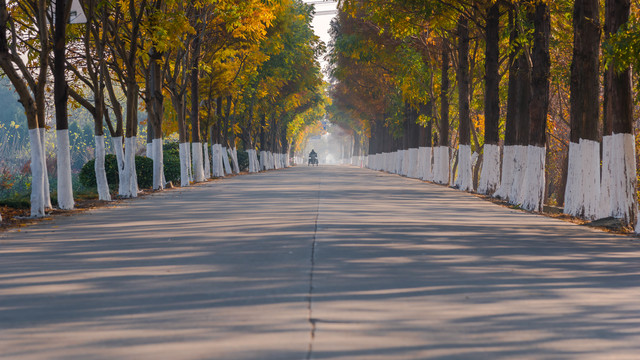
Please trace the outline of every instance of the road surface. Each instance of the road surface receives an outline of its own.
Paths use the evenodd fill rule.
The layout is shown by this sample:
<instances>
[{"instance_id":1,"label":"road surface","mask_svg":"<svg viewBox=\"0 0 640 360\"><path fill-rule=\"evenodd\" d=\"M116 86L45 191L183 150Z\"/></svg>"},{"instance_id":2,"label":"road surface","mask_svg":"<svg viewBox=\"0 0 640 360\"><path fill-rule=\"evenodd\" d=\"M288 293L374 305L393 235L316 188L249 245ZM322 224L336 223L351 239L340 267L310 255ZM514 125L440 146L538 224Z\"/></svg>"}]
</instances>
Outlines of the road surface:
<instances>
[{"instance_id":1,"label":"road surface","mask_svg":"<svg viewBox=\"0 0 640 360\"><path fill-rule=\"evenodd\" d=\"M0 359L9 359L261 359L637 359L640 353L640 245L635 238L611 235L580 226L502 207L442 186L358 168L321 166L293 168L231 178L190 188L168 191L79 215L63 217L0 235Z\"/></svg>"}]
</instances>

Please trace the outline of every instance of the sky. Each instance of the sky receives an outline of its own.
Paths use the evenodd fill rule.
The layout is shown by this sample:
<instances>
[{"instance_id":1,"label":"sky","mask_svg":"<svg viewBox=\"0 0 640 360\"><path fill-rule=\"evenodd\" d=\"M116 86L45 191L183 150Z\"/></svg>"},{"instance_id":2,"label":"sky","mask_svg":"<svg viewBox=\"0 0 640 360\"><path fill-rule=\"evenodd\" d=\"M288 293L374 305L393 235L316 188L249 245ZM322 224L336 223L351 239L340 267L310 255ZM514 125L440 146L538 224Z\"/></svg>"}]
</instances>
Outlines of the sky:
<instances>
[{"instance_id":1,"label":"sky","mask_svg":"<svg viewBox=\"0 0 640 360\"><path fill-rule=\"evenodd\" d=\"M315 5L316 14L313 19L312 24L314 31L327 46L331 38L329 34L330 22L336 13L337 1L329 0L330 1L316 0L304 0L305 3ZM324 72L326 66L326 62L321 58L319 60ZM325 73L325 80L327 77Z\"/></svg>"}]
</instances>

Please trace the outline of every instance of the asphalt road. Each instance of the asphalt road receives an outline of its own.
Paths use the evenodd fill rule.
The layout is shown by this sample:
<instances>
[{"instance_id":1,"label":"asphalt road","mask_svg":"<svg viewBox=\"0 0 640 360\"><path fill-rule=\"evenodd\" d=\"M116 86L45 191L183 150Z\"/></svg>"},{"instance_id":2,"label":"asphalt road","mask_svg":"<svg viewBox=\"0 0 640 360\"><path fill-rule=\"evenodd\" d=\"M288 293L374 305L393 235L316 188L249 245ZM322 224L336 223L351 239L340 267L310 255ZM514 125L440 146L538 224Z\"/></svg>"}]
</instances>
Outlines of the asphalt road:
<instances>
[{"instance_id":1,"label":"asphalt road","mask_svg":"<svg viewBox=\"0 0 640 360\"><path fill-rule=\"evenodd\" d=\"M74 216L64 217L0 235L0 359L261 359L638 359L640 355L640 243L634 238L612 235L556 220L501 207L456 190L411 179L350 167L300 167L226 179L186 189L177 189Z\"/></svg>"}]
</instances>

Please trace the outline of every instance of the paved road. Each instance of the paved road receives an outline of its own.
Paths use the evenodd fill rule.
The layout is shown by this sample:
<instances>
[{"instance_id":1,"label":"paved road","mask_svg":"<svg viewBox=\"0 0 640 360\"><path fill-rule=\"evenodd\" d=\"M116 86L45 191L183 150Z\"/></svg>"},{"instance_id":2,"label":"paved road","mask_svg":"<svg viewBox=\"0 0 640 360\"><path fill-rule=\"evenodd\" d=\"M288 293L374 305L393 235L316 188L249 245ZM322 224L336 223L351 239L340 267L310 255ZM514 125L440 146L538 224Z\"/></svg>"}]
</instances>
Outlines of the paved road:
<instances>
[{"instance_id":1,"label":"paved road","mask_svg":"<svg viewBox=\"0 0 640 360\"><path fill-rule=\"evenodd\" d=\"M0 234L0 359L374 359L638 359L640 352L640 244L632 238L609 235L563 222L500 207L452 189L386 174L346 167L302 167L227 179L188 189L170 191L135 200L119 206L55 220L15 232Z\"/></svg>"}]
</instances>

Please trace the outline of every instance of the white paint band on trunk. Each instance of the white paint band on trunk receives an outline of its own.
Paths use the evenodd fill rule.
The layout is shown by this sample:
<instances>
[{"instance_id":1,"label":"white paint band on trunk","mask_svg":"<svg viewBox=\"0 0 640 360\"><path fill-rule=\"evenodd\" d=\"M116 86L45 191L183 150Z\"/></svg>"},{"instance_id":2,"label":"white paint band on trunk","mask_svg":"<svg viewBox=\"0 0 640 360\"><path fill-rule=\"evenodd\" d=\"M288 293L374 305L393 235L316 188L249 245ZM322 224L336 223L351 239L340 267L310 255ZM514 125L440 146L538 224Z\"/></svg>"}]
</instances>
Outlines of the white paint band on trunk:
<instances>
[{"instance_id":1,"label":"white paint band on trunk","mask_svg":"<svg viewBox=\"0 0 640 360\"><path fill-rule=\"evenodd\" d=\"M424 163L423 168L422 179L426 181L433 181L433 148L431 147L427 147L423 150L424 152Z\"/></svg>"},{"instance_id":2,"label":"white paint band on trunk","mask_svg":"<svg viewBox=\"0 0 640 360\"><path fill-rule=\"evenodd\" d=\"M636 188L637 182L636 173L635 150L635 138L634 134L623 133L619 134L614 134L603 137L603 151L599 218L612 217L622 219L627 223L633 222L637 216L637 207Z\"/></svg>"},{"instance_id":3,"label":"white paint band on trunk","mask_svg":"<svg viewBox=\"0 0 640 360\"><path fill-rule=\"evenodd\" d=\"M190 185L190 180L188 168L190 167L189 156L188 157L189 149L189 142L184 142L179 144L180 169L181 181L180 187L185 187Z\"/></svg>"},{"instance_id":4,"label":"white paint band on trunk","mask_svg":"<svg viewBox=\"0 0 640 360\"><path fill-rule=\"evenodd\" d=\"M570 143L569 154L569 162L567 178L567 183L565 191L565 203L564 212L570 215L587 219L594 219L598 216L598 211L600 187L600 147L598 142L581 138L578 144Z\"/></svg>"},{"instance_id":5,"label":"white paint band on trunk","mask_svg":"<svg viewBox=\"0 0 640 360\"><path fill-rule=\"evenodd\" d=\"M52 206L50 194L50 186L47 166L46 159L47 155L46 146L46 128L39 128L42 156L41 161L42 159L42 169L44 180L44 203L46 209L52 209Z\"/></svg>"},{"instance_id":6,"label":"white paint band on trunk","mask_svg":"<svg viewBox=\"0 0 640 360\"><path fill-rule=\"evenodd\" d=\"M527 149L527 156L525 174L519 201L523 209L538 212L543 210L545 186L545 173L546 151L545 147L529 145Z\"/></svg>"},{"instance_id":7,"label":"white paint band on trunk","mask_svg":"<svg viewBox=\"0 0 640 360\"><path fill-rule=\"evenodd\" d=\"M40 137L40 130L36 128L37 129L30 129L29 133L31 149L31 172L32 176L31 193L30 202L31 200L31 217L43 217L45 214L45 197L44 193L45 187L44 183L43 162L43 156L42 143Z\"/></svg>"},{"instance_id":8,"label":"white paint band on trunk","mask_svg":"<svg viewBox=\"0 0 640 360\"><path fill-rule=\"evenodd\" d=\"M137 197L138 189L136 169L135 161L135 157L137 146L137 137L133 137L125 138L125 173L127 177L127 182L128 188L124 190L127 192L126 196L133 197Z\"/></svg>"},{"instance_id":9,"label":"white paint band on trunk","mask_svg":"<svg viewBox=\"0 0 640 360\"><path fill-rule=\"evenodd\" d=\"M100 136L95 136L95 156L94 169L96 176L97 192L98 190L99 200L111 201L111 197L108 184L105 167L105 139L102 135Z\"/></svg>"},{"instance_id":10,"label":"white paint band on trunk","mask_svg":"<svg viewBox=\"0 0 640 360\"><path fill-rule=\"evenodd\" d=\"M235 174L239 174L240 172L237 154L237 148L233 147L235 148L230 149L230 155L232 159L233 171Z\"/></svg>"},{"instance_id":11,"label":"white paint band on trunk","mask_svg":"<svg viewBox=\"0 0 640 360\"><path fill-rule=\"evenodd\" d=\"M224 166L225 174L226 175L232 174L232 170L230 165L229 160L227 149L227 148L223 146L221 149L221 154L223 161Z\"/></svg>"},{"instance_id":12,"label":"white paint band on trunk","mask_svg":"<svg viewBox=\"0 0 640 360\"><path fill-rule=\"evenodd\" d=\"M118 194L121 196L125 196L125 183L124 162L123 139L120 135L116 137L112 137L112 142L117 163L118 171L118 178L119 182L118 189Z\"/></svg>"},{"instance_id":13,"label":"white paint band on trunk","mask_svg":"<svg viewBox=\"0 0 640 360\"><path fill-rule=\"evenodd\" d=\"M463 191L473 191L472 169L471 158L471 149L470 145L459 145L458 158L458 166L457 170L458 174L455 182L455 186L459 189Z\"/></svg>"},{"instance_id":14,"label":"white paint band on trunk","mask_svg":"<svg viewBox=\"0 0 640 360\"><path fill-rule=\"evenodd\" d=\"M207 179L211 177L211 163L208 148L209 150L209 147L207 143L203 143L203 157L204 171L204 175Z\"/></svg>"},{"instance_id":15,"label":"white paint band on trunk","mask_svg":"<svg viewBox=\"0 0 640 360\"><path fill-rule=\"evenodd\" d=\"M164 189L164 173L163 158L162 139L157 138L152 140L153 170L153 190L160 190Z\"/></svg>"},{"instance_id":16,"label":"white paint band on trunk","mask_svg":"<svg viewBox=\"0 0 640 360\"><path fill-rule=\"evenodd\" d=\"M500 146L493 144L485 144L482 163L482 168L478 188L478 193L483 194L492 195L498 187L500 183Z\"/></svg>"},{"instance_id":17,"label":"white paint band on trunk","mask_svg":"<svg viewBox=\"0 0 640 360\"><path fill-rule=\"evenodd\" d=\"M202 149L202 143L198 142L191 143L192 157L193 178L195 182L202 182L206 180L204 175L204 171Z\"/></svg>"},{"instance_id":18,"label":"white paint band on trunk","mask_svg":"<svg viewBox=\"0 0 640 360\"><path fill-rule=\"evenodd\" d=\"M508 197L508 202L515 205L519 205L522 197L521 194L523 187L524 180L527 160L527 156L528 146L517 145L514 147L515 153L514 159L513 174L513 180L510 191Z\"/></svg>"},{"instance_id":19,"label":"white paint band on trunk","mask_svg":"<svg viewBox=\"0 0 640 360\"><path fill-rule=\"evenodd\" d=\"M508 199L514 179L514 162L516 161L515 156L516 158L515 146L511 145L506 145L508 146L504 146L502 166L502 170L501 179L500 185L496 191L493 195L494 197L504 199Z\"/></svg>"},{"instance_id":20,"label":"white paint band on trunk","mask_svg":"<svg viewBox=\"0 0 640 360\"><path fill-rule=\"evenodd\" d=\"M433 174L433 182L441 184L448 184L449 180L450 163L449 156L449 148L446 146L439 146L434 149Z\"/></svg>"},{"instance_id":21,"label":"white paint band on trunk","mask_svg":"<svg viewBox=\"0 0 640 360\"><path fill-rule=\"evenodd\" d=\"M67 210L72 210L74 207L72 180L70 155L69 134L68 128L63 130L56 130L57 170L58 181L57 185L58 205L60 209Z\"/></svg>"}]
</instances>

